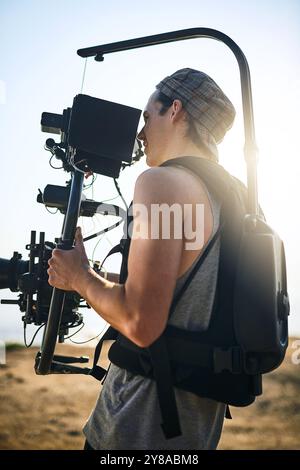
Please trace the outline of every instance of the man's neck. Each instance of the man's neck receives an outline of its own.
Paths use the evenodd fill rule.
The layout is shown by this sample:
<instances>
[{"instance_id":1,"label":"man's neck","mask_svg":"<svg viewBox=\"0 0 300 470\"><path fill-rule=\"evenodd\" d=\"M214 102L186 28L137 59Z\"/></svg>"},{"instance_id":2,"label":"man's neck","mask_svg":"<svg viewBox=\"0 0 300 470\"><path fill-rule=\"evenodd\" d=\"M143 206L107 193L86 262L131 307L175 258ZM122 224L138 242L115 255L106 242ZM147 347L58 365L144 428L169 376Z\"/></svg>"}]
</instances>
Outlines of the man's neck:
<instances>
[{"instance_id":1,"label":"man's neck","mask_svg":"<svg viewBox=\"0 0 300 470\"><path fill-rule=\"evenodd\" d=\"M164 163L163 162L168 160L186 156L191 156L204 158L210 160L211 160L211 156L203 150L203 151L194 145L190 145L190 146L183 147L180 149L174 149L171 151L166 153L161 159L160 164Z\"/></svg>"}]
</instances>

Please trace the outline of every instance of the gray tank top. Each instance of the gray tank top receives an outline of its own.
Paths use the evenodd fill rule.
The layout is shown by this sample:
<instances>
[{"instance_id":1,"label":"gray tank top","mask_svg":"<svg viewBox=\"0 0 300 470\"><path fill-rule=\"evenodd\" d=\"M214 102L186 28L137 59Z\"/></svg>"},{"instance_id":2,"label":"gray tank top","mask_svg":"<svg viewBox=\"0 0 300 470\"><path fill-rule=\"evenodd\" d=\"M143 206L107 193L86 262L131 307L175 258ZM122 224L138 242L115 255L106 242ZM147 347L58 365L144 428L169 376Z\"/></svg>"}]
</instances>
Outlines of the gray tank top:
<instances>
[{"instance_id":1,"label":"gray tank top","mask_svg":"<svg viewBox=\"0 0 300 470\"><path fill-rule=\"evenodd\" d=\"M134 375L127 371L111 364L108 374L95 407L84 427L83 431L90 445L97 450L134 450L138 449L147 450L185 450L216 449L221 434L225 411L225 405L221 403L175 388L175 394L182 432L181 436L171 439L166 439L161 428L161 419L155 382L147 378ZM197 331L202 331L208 328L216 287L220 244L218 239L179 301L168 323L181 328ZM214 222L212 237L219 225L220 211L220 205L215 196L207 191L210 200ZM174 296L182 286L199 257L198 256L188 270L177 281Z\"/></svg>"}]
</instances>

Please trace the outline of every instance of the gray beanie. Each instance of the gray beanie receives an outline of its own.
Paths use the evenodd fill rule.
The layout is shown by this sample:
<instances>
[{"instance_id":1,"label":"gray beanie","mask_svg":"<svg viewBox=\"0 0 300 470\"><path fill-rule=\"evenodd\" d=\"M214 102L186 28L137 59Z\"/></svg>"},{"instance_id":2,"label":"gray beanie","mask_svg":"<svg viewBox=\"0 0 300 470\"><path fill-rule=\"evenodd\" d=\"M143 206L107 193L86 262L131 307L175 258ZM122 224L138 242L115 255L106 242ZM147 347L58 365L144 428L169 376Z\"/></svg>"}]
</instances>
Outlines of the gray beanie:
<instances>
[{"instance_id":1,"label":"gray beanie","mask_svg":"<svg viewBox=\"0 0 300 470\"><path fill-rule=\"evenodd\" d=\"M211 153L218 159L218 155L217 144L221 142L226 133L231 127L233 123L235 115L235 110L233 105L213 79L203 72L188 68L177 70L174 74L163 79L156 87L160 91L171 99L179 99L182 103L185 110L189 114L194 118L194 124L197 132L202 142Z\"/></svg>"}]
</instances>

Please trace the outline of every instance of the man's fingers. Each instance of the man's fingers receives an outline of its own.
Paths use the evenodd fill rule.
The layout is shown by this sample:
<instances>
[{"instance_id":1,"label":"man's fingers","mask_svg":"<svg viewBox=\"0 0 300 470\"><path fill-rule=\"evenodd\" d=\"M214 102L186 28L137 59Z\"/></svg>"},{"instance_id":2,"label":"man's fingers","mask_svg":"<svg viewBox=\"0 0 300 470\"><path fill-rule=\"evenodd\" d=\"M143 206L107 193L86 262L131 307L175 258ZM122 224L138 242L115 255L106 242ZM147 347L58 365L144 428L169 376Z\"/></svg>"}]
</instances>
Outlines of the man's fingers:
<instances>
[{"instance_id":1,"label":"man's fingers","mask_svg":"<svg viewBox=\"0 0 300 470\"><path fill-rule=\"evenodd\" d=\"M82 234L81 227L77 227L76 229L75 238L75 244L83 244L83 238Z\"/></svg>"},{"instance_id":2,"label":"man's fingers","mask_svg":"<svg viewBox=\"0 0 300 470\"><path fill-rule=\"evenodd\" d=\"M48 275L48 280L49 286L50 284L53 288L54 287L55 277L55 272L53 268L49 267L47 271Z\"/></svg>"}]
</instances>

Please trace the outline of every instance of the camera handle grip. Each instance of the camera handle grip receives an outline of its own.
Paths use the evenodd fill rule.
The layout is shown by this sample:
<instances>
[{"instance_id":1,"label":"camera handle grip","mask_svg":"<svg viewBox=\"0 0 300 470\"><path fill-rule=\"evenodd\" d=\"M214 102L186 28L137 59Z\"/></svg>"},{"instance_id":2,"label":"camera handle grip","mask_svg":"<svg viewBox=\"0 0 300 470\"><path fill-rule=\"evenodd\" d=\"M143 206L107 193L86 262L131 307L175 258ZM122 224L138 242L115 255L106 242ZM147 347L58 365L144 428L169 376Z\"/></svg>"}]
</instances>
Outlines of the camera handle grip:
<instances>
[{"instance_id":1,"label":"camera handle grip","mask_svg":"<svg viewBox=\"0 0 300 470\"><path fill-rule=\"evenodd\" d=\"M40 353L37 357L35 368L36 373L39 375L48 375L51 371L51 366L52 362L60 326L65 297L65 291L57 288L53 288L47 324L45 330ZM80 210L84 173L76 170L72 175L72 180L67 211L64 219L61 238L59 244L59 249L71 249L73 244L78 219Z\"/></svg>"}]
</instances>

